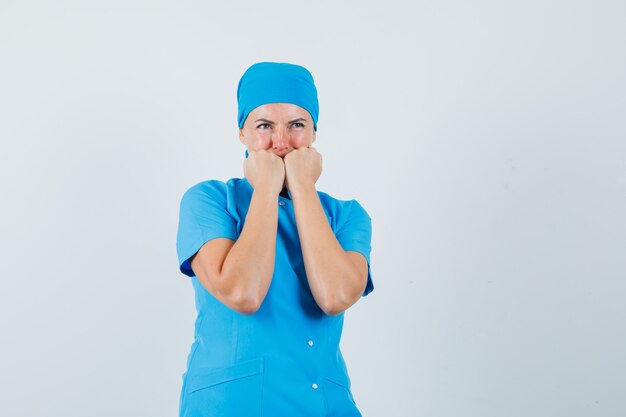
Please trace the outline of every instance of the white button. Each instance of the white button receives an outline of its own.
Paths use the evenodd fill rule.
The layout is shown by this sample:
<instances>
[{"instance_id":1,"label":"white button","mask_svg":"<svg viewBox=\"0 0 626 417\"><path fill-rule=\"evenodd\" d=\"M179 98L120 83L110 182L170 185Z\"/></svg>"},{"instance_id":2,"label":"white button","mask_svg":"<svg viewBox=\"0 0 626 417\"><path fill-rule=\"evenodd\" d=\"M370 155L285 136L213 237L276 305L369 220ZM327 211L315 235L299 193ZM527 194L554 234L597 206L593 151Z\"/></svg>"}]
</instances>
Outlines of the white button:
<instances>
[{"instance_id":1,"label":"white button","mask_svg":"<svg viewBox=\"0 0 626 417\"><path fill-rule=\"evenodd\" d=\"M280 206L284 206L285 204L285 202L281 200L280 199L279 204Z\"/></svg>"},{"instance_id":2,"label":"white button","mask_svg":"<svg viewBox=\"0 0 626 417\"><path fill-rule=\"evenodd\" d=\"M318 385L314 383L313 385L312 383L312 388L314 389L318 389Z\"/></svg>"},{"instance_id":3,"label":"white button","mask_svg":"<svg viewBox=\"0 0 626 417\"><path fill-rule=\"evenodd\" d=\"M311 340L309 340L308 343L309 346L313 346L313 341Z\"/></svg>"}]
</instances>

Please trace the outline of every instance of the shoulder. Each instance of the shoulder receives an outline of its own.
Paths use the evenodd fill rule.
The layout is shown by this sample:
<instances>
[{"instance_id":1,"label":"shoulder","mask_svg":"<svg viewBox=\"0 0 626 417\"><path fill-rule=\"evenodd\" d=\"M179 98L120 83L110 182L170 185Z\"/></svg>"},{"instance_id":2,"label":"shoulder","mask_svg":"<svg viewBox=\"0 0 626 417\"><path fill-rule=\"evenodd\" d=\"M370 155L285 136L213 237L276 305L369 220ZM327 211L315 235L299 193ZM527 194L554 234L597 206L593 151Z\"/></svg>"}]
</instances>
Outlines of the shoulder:
<instances>
[{"instance_id":1,"label":"shoulder","mask_svg":"<svg viewBox=\"0 0 626 417\"><path fill-rule=\"evenodd\" d=\"M368 213L358 200L354 199L344 200L336 198L327 193L320 191L317 192L323 207L331 214L336 217L345 219L357 217L362 217L370 219L370 217Z\"/></svg>"},{"instance_id":2,"label":"shoulder","mask_svg":"<svg viewBox=\"0 0 626 417\"><path fill-rule=\"evenodd\" d=\"M226 190L226 183L222 181L213 179L211 180L207 180L196 183L191 186L183 193L183 197L194 195L203 194L207 194L225 192Z\"/></svg>"},{"instance_id":3,"label":"shoulder","mask_svg":"<svg viewBox=\"0 0 626 417\"><path fill-rule=\"evenodd\" d=\"M224 199L238 188L244 186L243 182L244 178L232 178L226 181L223 181L215 179L206 180L196 183L188 188L186 190L183 194L182 199L183 200L202 198L218 199Z\"/></svg>"}]
</instances>

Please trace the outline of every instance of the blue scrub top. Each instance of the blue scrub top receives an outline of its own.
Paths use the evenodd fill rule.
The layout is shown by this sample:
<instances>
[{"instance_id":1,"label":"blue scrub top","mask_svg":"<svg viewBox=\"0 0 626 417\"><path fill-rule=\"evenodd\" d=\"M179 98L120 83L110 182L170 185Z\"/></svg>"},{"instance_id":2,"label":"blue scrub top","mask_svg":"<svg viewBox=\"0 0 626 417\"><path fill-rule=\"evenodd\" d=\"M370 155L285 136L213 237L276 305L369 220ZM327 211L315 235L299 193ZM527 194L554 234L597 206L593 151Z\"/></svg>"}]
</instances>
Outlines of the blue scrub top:
<instances>
[{"instance_id":1,"label":"blue scrub top","mask_svg":"<svg viewBox=\"0 0 626 417\"><path fill-rule=\"evenodd\" d=\"M245 178L232 178L225 183L217 180L203 181L189 188L182 196L177 240L177 249L180 272L192 278L197 312L194 339L187 360L180 399L180 416L242 417L319 416L361 416L351 392L351 381L339 346L345 313L334 316L326 315L315 302L306 277L292 200L286 190L279 196L275 267L271 285L259 310L251 315L241 314L224 305L203 287L191 269L189 259L208 241L215 238L237 239L242 230L254 188ZM363 297L373 291L373 282L369 271L371 234L371 218L356 200L338 200L318 190L320 200L334 234L344 250L358 251L364 255L368 264L368 281Z\"/></svg>"}]
</instances>

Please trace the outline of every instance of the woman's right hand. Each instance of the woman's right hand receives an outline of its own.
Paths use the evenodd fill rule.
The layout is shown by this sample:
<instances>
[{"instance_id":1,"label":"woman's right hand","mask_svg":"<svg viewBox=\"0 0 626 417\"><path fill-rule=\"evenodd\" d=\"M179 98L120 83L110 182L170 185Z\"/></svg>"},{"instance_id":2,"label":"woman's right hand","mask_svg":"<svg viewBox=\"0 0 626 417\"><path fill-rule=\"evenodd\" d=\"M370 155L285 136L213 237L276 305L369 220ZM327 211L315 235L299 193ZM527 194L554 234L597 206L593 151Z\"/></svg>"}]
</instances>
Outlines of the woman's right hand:
<instances>
[{"instance_id":1,"label":"woman's right hand","mask_svg":"<svg viewBox=\"0 0 626 417\"><path fill-rule=\"evenodd\" d=\"M285 167L283 159L278 156L271 151L267 150L258 150L256 151L248 151L248 156L243 163L244 175L254 189L260 188L277 195L282 191L285 179Z\"/></svg>"}]
</instances>

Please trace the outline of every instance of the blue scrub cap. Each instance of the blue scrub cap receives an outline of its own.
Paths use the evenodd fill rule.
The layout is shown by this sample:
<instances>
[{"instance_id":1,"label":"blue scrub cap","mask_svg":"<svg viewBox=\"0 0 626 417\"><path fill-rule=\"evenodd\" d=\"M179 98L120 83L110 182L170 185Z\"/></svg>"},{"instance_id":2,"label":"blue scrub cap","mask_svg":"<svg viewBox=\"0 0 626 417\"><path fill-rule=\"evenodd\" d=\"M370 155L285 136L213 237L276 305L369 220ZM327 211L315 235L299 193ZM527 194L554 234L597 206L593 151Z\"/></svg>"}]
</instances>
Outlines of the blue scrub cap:
<instances>
[{"instance_id":1,"label":"blue scrub cap","mask_svg":"<svg viewBox=\"0 0 626 417\"><path fill-rule=\"evenodd\" d=\"M314 125L314 130L316 131L319 112L319 106L317 92L312 75L306 68L295 64L271 62L259 62L249 67L240 79L237 90L238 110L238 124L241 129L249 113L258 106L269 103L290 103L295 104L307 110L311 115Z\"/></svg>"}]
</instances>

